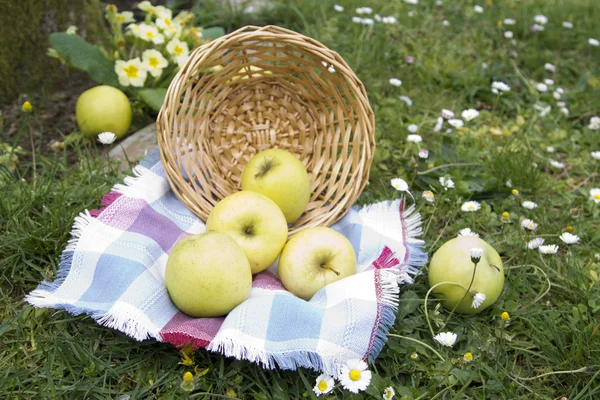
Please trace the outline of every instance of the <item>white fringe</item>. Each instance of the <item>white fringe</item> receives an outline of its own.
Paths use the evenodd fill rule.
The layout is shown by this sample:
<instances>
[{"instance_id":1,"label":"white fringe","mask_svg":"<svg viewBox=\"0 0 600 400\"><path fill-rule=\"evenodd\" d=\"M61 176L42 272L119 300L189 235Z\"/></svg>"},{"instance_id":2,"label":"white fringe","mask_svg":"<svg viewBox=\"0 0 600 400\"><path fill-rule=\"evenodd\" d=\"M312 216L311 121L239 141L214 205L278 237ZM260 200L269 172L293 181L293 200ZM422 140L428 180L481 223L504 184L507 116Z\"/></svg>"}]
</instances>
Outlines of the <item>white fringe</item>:
<instances>
[{"instance_id":1,"label":"white fringe","mask_svg":"<svg viewBox=\"0 0 600 400\"><path fill-rule=\"evenodd\" d=\"M397 277L397 270L393 269L384 269L380 270L381 284L383 294L382 301L385 304L391 307L396 311L399 304L399 295L400 291L399 284Z\"/></svg>"},{"instance_id":2,"label":"white fringe","mask_svg":"<svg viewBox=\"0 0 600 400\"><path fill-rule=\"evenodd\" d=\"M152 337L158 341L163 341L159 333L160 330L154 326L146 315L142 311L131 305L123 302L117 301L107 313L93 314L91 317L100 325L118 330L135 339L141 341Z\"/></svg>"},{"instance_id":3,"label":"white fringe","mask_svg":"<svg viewBox=\"0 0 600 400\"><path fill-rule=\"evenodd\" d=\"M141 165L136 165L132 170L134 176L129 176L125 177L122 184L115 184L111 190L113 192L117 192L121 194L126 195L132 186L134 186L145 173L149 171L149 169Z\"/></svg>"},{"instance_id":4,"label":"white fringe","mask_svg":"<svg viewBox=\"0 0 600 400\"><path fill-rule=\"evenodd\" d=\"M83 232L93 220L93 218L87 209L74 218L74 223L72 229L70 233L71 237L68 241L64 251L75 251L79 240Z\"/></svg>"}]
</instances>

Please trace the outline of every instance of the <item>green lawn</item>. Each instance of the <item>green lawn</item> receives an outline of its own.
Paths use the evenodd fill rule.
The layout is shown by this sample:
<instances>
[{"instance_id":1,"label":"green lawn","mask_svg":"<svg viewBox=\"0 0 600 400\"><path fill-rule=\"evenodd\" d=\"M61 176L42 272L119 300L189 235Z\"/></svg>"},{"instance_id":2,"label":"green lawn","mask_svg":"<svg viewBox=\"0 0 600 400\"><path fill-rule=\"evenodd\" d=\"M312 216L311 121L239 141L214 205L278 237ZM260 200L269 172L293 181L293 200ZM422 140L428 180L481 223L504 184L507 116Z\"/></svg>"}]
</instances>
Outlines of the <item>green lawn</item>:
<instances>
[{"instance_id":1,"label":"green lawn","mask_svg":"<svg viewBox=\"0 0 600 400\"><path fill-rule=\"evenodd\" d=\"M381 398L384 388L392 385L398 398L413 399L561 399L600 399L600 206L590 198L590 189L600 187L600 161L590 154L600 150L600 131L589 128L591 117L600 115L600 48L588 43L588 38L600 39L600 8L595 0L505 0L485 1L447 0L439 7L434 0L420 0L416 6L400 1L340 1L346 10L336 13L333 1L305 0L281 1L276 8L255 18L198 2L197 13L205 25L216 24L232 29L247 23L276 23L305 33L340 53L365 85L376 117L377 151L361 204L399 196L389 181L399 176L407 181L423 219L424 237L429 255L467 226L499 251L507 273L504 291L495 305L475 316L451 315L431 296L426 303L427 266L413 285L402 287L398 315L391 333L416 339L439 351L445 361L417 342L391 337L371 370L374 378L367 391L355 396L339 387L329 394L334 398ZM87 208L97 208L103 195L126 174L112 171L97 150L75 144L53 157L36 155L37 174L33 174L31 154L22 154L15 171L0 170L0 383L0 398L108 398L214 398L279 399L316 397L312 391L317 374L312 371L266 371L251 363L231 360L202 350L185 355L169 345L148 341L139 343L118 332L96 325L91 319L48 309L33 309L21 299L42 280L53 280L75 215ZM479 109L480 116L447 133L448 123L437 133L434 128L442 109L453 110L458 119L463 109ZM356 7L371 6L374 14L396 17L399 23L366 25L351 22ZM432 338L427 317L434 332L451 331L459 335L453 348L443 348ZM561 247L557 254L543 254L526 246L534 236ZM184 372L195 370L195 391L187 393L179 388ZM582 239L578 244L567 245L558 238L567 228ZM492 81L505 82L511 90L500 96L491 92ZM461 204L470 200L481 202L481 210L469 213L461 211ZM548 17L543 31L531 32L535 14ZM421 143L407 142L410 124L417 124ZM520 226L523 217L540 224L533 233ZM69 167L65 152L79 152L79 164ZM456 187L445 191L438 178L451 177ZM544 93L535 88L545 78L555 81ZM434 203L426 202L420 195L428 189L435 193ZM22 116L24 127L35 122L36 113ZM419 148L430 150L427 161L418 157ZM537 209L523 208L522 201L536 202ZM559 101L552 96L557 87L564 89ZM535 106L552 107L545 117ZM390 85L389 78L401 79L401 87ZM511 315L508 324L499 317L505 311ZM504 18L516 19L516 25L504 25ZM410 107L398 96L407 96L414 103ZM573 22L573 29L563 28L563 20ZM520 195L512 197L508 180ZM555 72L545 69L546 62L555 65ZM483 13L474 12L474 4L483 6ZM556 102L564 101L568 117ZM472 362L463 360L466 352L472 353ZM515 43L503 33L512 30Z\"/></svg>"}]
</instances>

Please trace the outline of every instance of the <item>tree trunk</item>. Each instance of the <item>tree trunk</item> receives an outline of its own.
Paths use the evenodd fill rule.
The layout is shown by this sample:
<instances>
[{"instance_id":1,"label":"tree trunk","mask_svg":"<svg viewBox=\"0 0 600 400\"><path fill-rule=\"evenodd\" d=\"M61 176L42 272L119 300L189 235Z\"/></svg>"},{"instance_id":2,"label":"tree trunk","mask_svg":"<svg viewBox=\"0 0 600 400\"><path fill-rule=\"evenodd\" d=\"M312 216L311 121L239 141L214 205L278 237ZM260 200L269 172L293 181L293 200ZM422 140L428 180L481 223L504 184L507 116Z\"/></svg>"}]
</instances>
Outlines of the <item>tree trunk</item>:
<instances>
[{"instance_id":1,"label":"tree trunk","mask_svg":"<svg viewBox=\"0 0 600 400\"><path fill-rule=\"evenodd\" d=\"M77 33L93 44L102 39L104 30L103 11L99 0L0 0L0 104L12 100L20 93L51 89L65 82L68 77L59 61L45 55L49 46L48 36L50 33L64 31L71 25L79 27Z\"/></svg>"}]
</instances>

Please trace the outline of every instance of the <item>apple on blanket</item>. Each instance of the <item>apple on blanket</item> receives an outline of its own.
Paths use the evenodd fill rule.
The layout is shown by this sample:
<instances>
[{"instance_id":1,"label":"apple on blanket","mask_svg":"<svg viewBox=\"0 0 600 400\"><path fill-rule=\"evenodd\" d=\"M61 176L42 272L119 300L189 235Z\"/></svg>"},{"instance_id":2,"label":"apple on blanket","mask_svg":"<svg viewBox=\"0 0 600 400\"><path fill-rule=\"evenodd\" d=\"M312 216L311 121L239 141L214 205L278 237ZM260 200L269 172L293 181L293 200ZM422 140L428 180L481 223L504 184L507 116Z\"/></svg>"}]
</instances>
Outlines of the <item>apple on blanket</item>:
<instances>
[{"instance_id":1,"label":"apple on blanket","mask_svg":"<svg viewBox=\"0 0 600 400\"><path fill-rule=\"evenodd\" d=\"M247 164L242 175L242 191L231 194L217 203L206 221L207 233L187 237L176 244L172 250L167 262L165 280L169 296L179 310L193 317L209 317L225 315L249 297L252 280L251 276L266 269L280 257L278 271L282 282L286 289L300 298L308 300L324 286L356 273L356 255L348 239L331 228L321 227L308 228L301 231L288 241L288 224L294 222L303 214L310 199L310 179L301 161L293 154L281 149L269 149L257 153Z\"/></svg>"}]
</instances>

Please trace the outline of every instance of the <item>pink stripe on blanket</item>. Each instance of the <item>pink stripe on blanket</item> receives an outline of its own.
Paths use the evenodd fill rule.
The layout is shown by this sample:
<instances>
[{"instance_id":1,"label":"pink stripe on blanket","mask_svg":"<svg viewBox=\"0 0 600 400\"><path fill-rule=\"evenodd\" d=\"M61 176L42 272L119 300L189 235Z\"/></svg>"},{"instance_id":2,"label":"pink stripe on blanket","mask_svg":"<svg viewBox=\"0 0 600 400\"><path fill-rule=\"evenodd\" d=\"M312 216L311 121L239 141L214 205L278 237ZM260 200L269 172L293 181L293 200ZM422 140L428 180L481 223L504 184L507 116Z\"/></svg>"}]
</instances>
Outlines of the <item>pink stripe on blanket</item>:
<instances>
[{"instance_id":1,"label":"pink stripe on blanket","mask_svg":"<svg viewBox=\"0 0 600 400\"><path fill-rule=\"evenodd\" d=\"M111 192L107 194L102 198L101 203L102 207L100 209L92 210L89 211L91 216L93 217L97 217L109 206L118 198L122 195L121 194L116 192Z\"/></svg>"},{"instance_id":2,"label":"pink stripe on blanket","mask_svg":"<svg viewBox=\"0 0 600 400\"><path fill-rule=\"evenodd\" d=\"M202 347L206 347L214 338L226 317L210 318L194 318L180 312L178 312L159 333L164 341L178 347L189 344L195 349Z\"/></svg>"}]
</instances>

